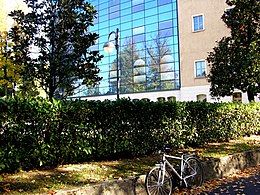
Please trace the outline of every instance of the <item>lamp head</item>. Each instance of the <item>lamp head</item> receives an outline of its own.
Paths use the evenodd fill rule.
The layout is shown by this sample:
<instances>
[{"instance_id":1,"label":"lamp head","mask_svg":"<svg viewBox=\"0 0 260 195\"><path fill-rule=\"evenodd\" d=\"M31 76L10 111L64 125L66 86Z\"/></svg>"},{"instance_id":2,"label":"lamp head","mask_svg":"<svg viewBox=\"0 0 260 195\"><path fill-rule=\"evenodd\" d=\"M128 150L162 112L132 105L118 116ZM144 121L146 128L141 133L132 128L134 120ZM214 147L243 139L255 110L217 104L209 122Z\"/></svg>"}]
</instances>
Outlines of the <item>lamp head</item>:
<instances>
[{"instance_id":1,"label":"lamp head","mask_svg":"<svg viewBox=\"0 0 260 195\"><path fill-rule=\"evenodd\" d=\"M103 47L104 51L109 54L114 50L115 46L112 42L106 42Z\"/></svg>"}]
</instances>

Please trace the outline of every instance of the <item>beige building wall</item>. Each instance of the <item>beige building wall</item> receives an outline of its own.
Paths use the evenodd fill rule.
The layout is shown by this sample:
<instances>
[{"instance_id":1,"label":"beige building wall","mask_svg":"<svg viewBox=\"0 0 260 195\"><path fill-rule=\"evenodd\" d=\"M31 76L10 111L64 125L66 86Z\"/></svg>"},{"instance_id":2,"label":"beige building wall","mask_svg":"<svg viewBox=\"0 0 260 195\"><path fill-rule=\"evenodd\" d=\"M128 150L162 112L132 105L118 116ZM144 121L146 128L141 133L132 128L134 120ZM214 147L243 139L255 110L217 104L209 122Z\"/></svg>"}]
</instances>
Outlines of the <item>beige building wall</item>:
<instances>
[{"instance_id":1,"label":"beige building wall","mask_svg":"<svg viewBox=\"0 0 260 195\"><path fill-rule=\"evenodd\" d=\"M203 60L207 58L208 54L216 44L216 41L221 39L224 35L229 35L229 30L221 19L221 17L228 6L225 2L225 0L179 0L178 5L179 35L180 53L181 87L187 87L209 85L205 77L203 78L195 78L195 60ZM193 15L204 15L204 30L196 32L193 32ZM209 69L210 68L206 67L206 74L209 73Z\"/></svg>"}]
</instances>

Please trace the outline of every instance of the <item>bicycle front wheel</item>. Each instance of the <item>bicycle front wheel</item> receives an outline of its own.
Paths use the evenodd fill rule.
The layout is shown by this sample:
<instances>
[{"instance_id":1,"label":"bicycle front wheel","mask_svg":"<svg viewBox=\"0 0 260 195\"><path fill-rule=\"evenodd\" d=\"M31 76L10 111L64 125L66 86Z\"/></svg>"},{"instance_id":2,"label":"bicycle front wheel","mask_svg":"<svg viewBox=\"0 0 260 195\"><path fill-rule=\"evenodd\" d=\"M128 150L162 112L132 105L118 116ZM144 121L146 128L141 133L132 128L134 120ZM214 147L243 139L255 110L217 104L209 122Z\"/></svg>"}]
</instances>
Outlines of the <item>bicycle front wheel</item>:
<instances>
[{"instance_id":1,"label":"bicycle front wheel","mask_svg":"<svg viewBox=\"0 0 260 195\"><path fill-rule=\"evenodd\" d=\"M184 176L187 189L188 188L196 188L202 185L203 179L203 172L202 167L200 162L197 158L191 157L192 158L188 158L184 163L184 167L183 172L184 170Z\"/></svg>"},{"instance_id":2,"label":"bicycle front wheel","mask_svg":"<svg viewBox=\"0 0 260 195\"><path fill-rule=\"evenodd\" d=\"M172 183L171 176L165 169L165 174L163 179L163 170L159 167L155 167L146 175L145 184L146 190L148 194L149 195L170 195L172 192Z\"/></svg>"}]
</instances>

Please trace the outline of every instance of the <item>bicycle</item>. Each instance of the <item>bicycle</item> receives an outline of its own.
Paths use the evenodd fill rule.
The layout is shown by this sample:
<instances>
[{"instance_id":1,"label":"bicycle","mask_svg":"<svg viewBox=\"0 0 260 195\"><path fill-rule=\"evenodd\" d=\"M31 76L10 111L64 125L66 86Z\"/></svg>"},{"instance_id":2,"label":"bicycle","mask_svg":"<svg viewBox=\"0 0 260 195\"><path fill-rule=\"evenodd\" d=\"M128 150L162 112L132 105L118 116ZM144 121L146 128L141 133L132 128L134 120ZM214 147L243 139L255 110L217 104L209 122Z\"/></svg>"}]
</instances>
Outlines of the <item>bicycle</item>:
<instances>
[{"instance_id":1,"label":"bicycle","mask_svg":"<svg viewBox=\"0 0 260 195\"><path fill-rule=\"evenodd\" d=\"M185 155L182 153L181 157L168 155L163 153L162 157L162 161L149 171L146 176L145 182L145 186L146 190L149 195L162 195L171 194L173 189L173 182L178 182L174 184L177 188L177 185L183 185L188 188L197 187L201 186L203 181L203 172L201 164L199 160L193 155ZM175 159L180 161L180 171L176 170L167 158Z\"/></svg>"}]
</instances>

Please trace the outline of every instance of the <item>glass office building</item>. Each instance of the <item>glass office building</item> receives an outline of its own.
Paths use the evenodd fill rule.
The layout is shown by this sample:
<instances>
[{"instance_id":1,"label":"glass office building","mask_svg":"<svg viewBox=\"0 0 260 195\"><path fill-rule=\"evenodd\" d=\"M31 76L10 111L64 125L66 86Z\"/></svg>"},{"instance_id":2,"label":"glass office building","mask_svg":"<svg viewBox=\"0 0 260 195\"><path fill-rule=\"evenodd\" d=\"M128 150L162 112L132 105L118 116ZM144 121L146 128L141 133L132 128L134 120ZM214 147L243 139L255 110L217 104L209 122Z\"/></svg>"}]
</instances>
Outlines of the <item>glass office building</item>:
<instances>
[{"instance_id":1,"label":"glass office building","mask_svg":"<svg viewBox=\"0 0 260 195\"><path fill-rule=\"evenodd\" d=\"M76 95L79 96L93 96L117 94L117 61L116 50L109 54L103 52L103 46L108 40L108 35L119 28L119 72L120 94L141 93L168 90L175 90L180 88L180 73L179 50L178 22L177 13L177 0L90 0L89 2L97 8L98 16L90 30L99 34L99 38L96 45L91 48L93 50L99 50L104 57L97 65L101 71L99 76L103 77L99 85L94 88L86 90ZM114 33L110 37L110 42L115 40Z\"/></svg>"}]
</instances>

